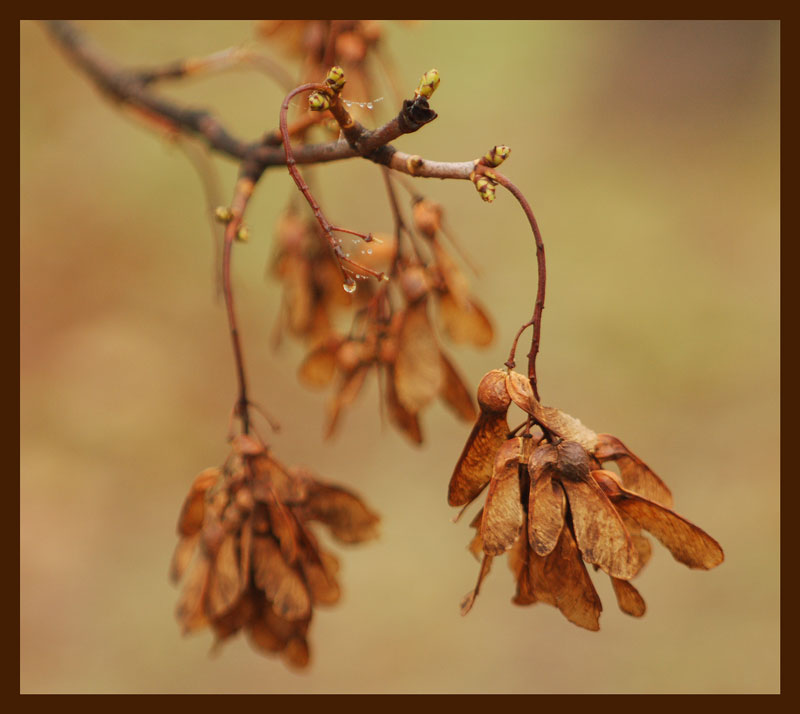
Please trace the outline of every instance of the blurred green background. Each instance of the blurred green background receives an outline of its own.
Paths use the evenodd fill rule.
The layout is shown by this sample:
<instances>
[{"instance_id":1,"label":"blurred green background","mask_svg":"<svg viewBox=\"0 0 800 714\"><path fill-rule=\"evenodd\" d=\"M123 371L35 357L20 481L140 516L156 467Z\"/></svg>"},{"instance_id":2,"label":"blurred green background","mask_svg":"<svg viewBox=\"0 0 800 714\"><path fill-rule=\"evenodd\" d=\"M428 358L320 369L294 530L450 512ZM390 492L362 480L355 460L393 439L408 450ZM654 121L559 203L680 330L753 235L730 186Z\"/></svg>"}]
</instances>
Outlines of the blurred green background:
<instances>
[{"instance_id":1,"label":"blurred green background","mask_svg":"<svg viewBox=\"0 0 800 714\"><path fill-rule=\"evenodd\" d=\"M321 441L325 395L308 391L293 376L304 351L294 341L270 347L280 285L264 277L275 221L295 187L284 170L269 170L250 205L251 242L234 251L235 282L254 397L279 417L284 429L272 442L280 458L357 489L384 516L380 541L338 551L344 596L338 607L318 611L311 630L312 667L300 674L254 652L240 636L209 658L210 634L182 638L172 614L178 593L166 578L179 506L195 473L226 458L226 424L236 388L224 312L212 295L210 235L200 182L183 152L114 110L65 59L35 22L21 22L21 407L21 691L26 692L778 692L779 688L779 23L775 22L468 22L386 26L400 85L410 91L429 67L438 67L443 83L432 101L440 119L396 144L403 150L442 160L470 160L499 142L514 149L504 170L529 196L544 234L549 278L539 370L543 400L623 439L672 486L677 510L721 541L727 561L713 572L690 572L659 546L637 583L649 606L641 621L619 613L607 578L594 578L605 607L599 634L580 630L549 606L513 607L513 576L499 558L471 614L460 617L458 601L473 585L479 566L465 549L471 532L446 504L446 484L470 428L437 404L423 416L427 444L417 450L377 419L377 388L372 378L334 442ZM449 222L482 271L473 288L496 320L497 340L489 349L448 348L474 387L484 372L502 365L516 327L529 316L535 290L535 251L523 214L508 194L484 205L468 183L417 180L421 191L446 205ZM140 66L214 51L256 36L250 22L81 22L98 45L124 64ZM282 91L256 71L237 71L163 86L159 91L189 104L211 108L239 134L253 138L276 126ZM319 198L338 223L367 230L390 232L391 218L376 168L364 161L349 161L318 168ZM232 163L217 158L226 202L236 173ZM374 121L396 109L388 88Z\"/></svg>"}]
</instances>

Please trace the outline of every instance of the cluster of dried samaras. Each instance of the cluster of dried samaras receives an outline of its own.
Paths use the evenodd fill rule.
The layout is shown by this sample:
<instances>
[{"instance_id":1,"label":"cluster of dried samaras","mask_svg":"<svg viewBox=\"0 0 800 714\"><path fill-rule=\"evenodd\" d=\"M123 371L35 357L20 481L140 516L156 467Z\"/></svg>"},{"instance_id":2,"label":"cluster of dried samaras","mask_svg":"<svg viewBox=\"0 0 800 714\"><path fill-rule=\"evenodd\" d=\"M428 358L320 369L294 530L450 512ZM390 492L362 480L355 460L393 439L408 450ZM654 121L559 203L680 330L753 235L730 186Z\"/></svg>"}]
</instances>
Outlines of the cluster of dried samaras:
<instances>
[{"instance_id":1,"label":"cluster of dried samaras","mask_svg":"<svg viewBox=\"0 0 800 714\"><path fill-rule=\"evenodd\" d=\"M691 568L710 569L723 562L723 550L713 538L672 510L672 494L659 477L620 441L611 435L594 433L575 418L538 402L528 379L519 373L494 370L483 377L478 392L480 414L450 480L448 499L451 506L467 507L488 486L485 504L470 525L477 530L469 548L482 562L477 585L462 601L462 614L469 612L494 557L510 550L510 565L518 587L513 602L523 606L539 602L555 606L575 625L598 631L602 605L584 563L609 574L620 610L637 618L645 613L645 601L631 582L649 560L652 546L642 531L648 531L670 550L675 559ZM510 435L506 414L512 402L519 406L539 428L536 434ZM620 474L601 468L604 462L616 462Z\"/></svg>"},{"instance_id":2,"label":"cluster of dried samaras","mask_svg":"<svg viewBox=\"0 0 800 714\"><path fill-rule=\"evenodd\" d=\"M328 407L326 435L331 436L338 426L343 409L357 398L371 370L377 373L389 421L414 443L423 443L419 415L426 407L439 397L461 420L472 421L477 414L470 392L450 358L444 353L430 315L435 314L443 334L455 343L484 347L493 340L493 326L482 308L470 294L467 280L440 242L441 206L431 201L418 199L413 206L414 225L431 257L426 265L416 252L413 258L398 257L395 237L377 234L370 242L354 242L354 256L362 265L391 275L391 281L359 281L357 291L343 291L342 273L313 218L304 219L291 211L283 216L277 230L274 271L283 283L282 329L310 344L310 352L299 368L299 380L314 389L334 385L334 394ZM355 311L349 330L341 330L335 322L339 311Z\"/></svg>"},{"instance_id":3,"label":"cluster of dried samaras","mask_svg":"<svg viewBox=\"0 0 800 714\"><path fill-rule=\"evenodd\" d=\"M319 481L302 469L284 468L263 445L250 436L240 435L233 440L233 451L223 467L205 470L197 476L183 505L178 525L180 539L171 563L171 577L176 583L188 572L176 613L185 634L210 625L216 637L215 646L243 629L254 648L264 653L281 653L289 664L300 668L309 664L308 630L314 606L334 604L340 596L337 559L320 546L309 525L316 520L328 528L333 538L343 543L356 543L377 537L378 518L351 491Z\"/></svg>"}]
</instances>

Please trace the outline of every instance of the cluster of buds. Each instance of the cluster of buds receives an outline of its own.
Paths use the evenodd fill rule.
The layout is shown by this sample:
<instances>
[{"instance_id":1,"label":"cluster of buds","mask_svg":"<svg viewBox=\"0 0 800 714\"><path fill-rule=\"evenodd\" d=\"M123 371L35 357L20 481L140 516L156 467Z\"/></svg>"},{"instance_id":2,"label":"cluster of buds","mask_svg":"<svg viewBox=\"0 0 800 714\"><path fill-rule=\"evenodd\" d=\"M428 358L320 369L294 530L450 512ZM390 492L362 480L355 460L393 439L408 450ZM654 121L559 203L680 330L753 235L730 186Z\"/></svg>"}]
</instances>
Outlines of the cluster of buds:
<instances>
[{"instance_id":1,"label":"cluster of buds","mask_svg":"<svg viewBox=\"0 0 800 714\"><path fill-rule=\"evenodd\" d=\"M370 98L370 93L376 84L373 68L375 56L379 51L383 30L382 22L371 20L263 20L259 26L259 35L283 47L290 56L304 59L302 81L312 81L328 70L331 64L336 64L347 73L349 92L353 97ZM323 111L329 107L329 100L323 93L317 93L309 99L311 111ZM360 109L356 104L354 114L360 114ZM341 91L341 86L337 89L330 87L335 92ZM335 128L335 122L331 121L330 127Z\"/></svg>"},{"instance_id":2,"label":"cluster of buds","mask_svg":"<svg viewBox=\"0 0 800 714\"><path fill-rule=\"evenodd\" d=\"M341 92L346 82L343 68L334 65L329 71L324 82L328 91L333 94L337 94ZM315 91L310 94L308 101L310 111L320 112L329 109L331 105L331 94L325 92Z\"/></svg>"},{"instance_id":3,"label":"cluster of buds","mask_svg":"<svg viewBox=\"0 0 800 714\"><path fill-rule=\"evenodd\" d=\"M506 160L510 154L511 150L508 146L502 145L498 145L489 150L486 154L475 162L476 170L479 166L486 167L483 171L472 171L469 177L475 186L483 201L490 203L494 201L496 196L496 187L497 183L491 169L496 168Z\"/></svg>"},{"instance_id":4,"label":"cluster of buds","mask_svg":"<svg viewBox=\"0 0 800 714\"><path fill-rule=\"evenodd\" d=\"M541 602L555 606L575 625L598 631L602 605L584 563L589 563L610 576L620 609L631 616L644 615L644 599L630 582L650 559L651 544L642 531L651 533L671 552L675 559L691 568L710 569L723 562L723 552L716 540L672 510L672 494L659 477L615 436L596 433L571 416L555 408L540 405L527 378L519 373L494 370L485 375L477 389L480 413L450 480L448 498L450 505L465 508L488 486L485 503L470 525L477 530L469 548L482 562L477 585L462 601L462 613L468 613L494 558L510 550L510 566L518 584L513 603L525 605ZM521 437L513 435L508 428L507 413L512 401L526 413L528 426L537 425L537 434L527 428ZM620 474L602 468L605 462L617 462Z\"/></svg>"},{"instance_id":5,"label":"cluster of buds","mask_svg":"<svg viewBox=\"0 0 800 714\"><path fill-rule=\"evenodd\" d=\"M224 467L208 469L197 476L183 505L178 524L179 541L171 565L171 578L178 583L188 572L176 613L185 634L210 625L218 644L244 629L254 648L265 653L281 653L289 664L301 668L309 664L308 630L314 606L335 604L339 599L338 560L321 547L308 524L317 521L325 525L336 540L345 543L361 542L376 537L378 519L357 496L345 489L321 482L304 470L282 466L261 442L242 434L234 439L232 452Z\"/></svg>"}]
</instances>

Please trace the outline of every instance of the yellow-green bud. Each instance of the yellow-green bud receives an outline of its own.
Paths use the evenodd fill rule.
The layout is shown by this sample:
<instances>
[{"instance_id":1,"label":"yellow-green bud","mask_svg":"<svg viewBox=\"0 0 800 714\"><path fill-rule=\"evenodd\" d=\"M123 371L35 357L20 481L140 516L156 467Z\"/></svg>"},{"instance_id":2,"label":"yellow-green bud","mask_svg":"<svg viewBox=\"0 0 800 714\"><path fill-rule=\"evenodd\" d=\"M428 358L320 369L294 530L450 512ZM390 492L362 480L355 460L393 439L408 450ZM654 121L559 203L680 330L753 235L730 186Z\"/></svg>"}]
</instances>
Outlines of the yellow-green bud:
<instances>
[{"instance_id":1,"label":"yellow-green bud","mask_svg":"<svg viewBox=\"0 0 800 714\"><path fill-rule=\"evenodd\" d=\"M325 95L319 92L314 92L308 97L310 111L326 111L330 106L330 99Z\"/></svg>"},{"instance_id":2,"label":"yellow-green bud","mask_svg":"<svg viewBox=\"0 0 800 714\"><path fill-rule=\"evenodd\" d=\"M415 92L415 95L430 98L431 96L438 87L440 83L440 76L437 69L431 69L423 75Z\"/></svg>"},{"instance_id":3,"label":"yellow-green bud","mask_svg":"<svg viewBox=\"0 0 800 714\"><path fill-rule=\"evenodd\" d=\"M494 147L485 154L482 159L484 164L493 167L497 167L507 159L511 152L510 146L500 145Z\"/></svg>"},{"instance_id":4,"label":"yellow-green bud","mask_svg":"<svg viewBox=\"0 0 800 714\"><path fill-rule=\"evenodd\" d=\"M325 81L334 92L340 92L344 86L346 81L344 77L344 70L338 66L334 66L329 71Z\"/></svg>"},{"instance_id":5,"label":"yellow-green bud","mask_svg":"<svg viewBox=\"0 0 800 714\"><path fill-rule=\"evenodd\" d=\"M496 187L489 179L484 176L479 176L474 182L477 190L482 198L485 202L492 202L495 200L496 192Z\"/></svg>"},{"instance_id":6,"label":"yellow-green bud","mask_svg":"<svg viewBox=\"0 0 800 714\"><path fill-rule=\"evenodd\" d=\"M223 206L217 206L214 213L216 221L223 223L227 223L231 221L233 217L231 210L227 207Z\"/></svg>"},{"instance_id":7,"label":"yellow-green bud","mask_svg":"<svg viewBox=\"0 0 800 714\"><path fill-rule=\"evenodd\" d=\"M237 232L236 239L241 242L245 242L249 241L250 236L249 229L245 226L241 226Z\"/></svg>"}]
</instances>

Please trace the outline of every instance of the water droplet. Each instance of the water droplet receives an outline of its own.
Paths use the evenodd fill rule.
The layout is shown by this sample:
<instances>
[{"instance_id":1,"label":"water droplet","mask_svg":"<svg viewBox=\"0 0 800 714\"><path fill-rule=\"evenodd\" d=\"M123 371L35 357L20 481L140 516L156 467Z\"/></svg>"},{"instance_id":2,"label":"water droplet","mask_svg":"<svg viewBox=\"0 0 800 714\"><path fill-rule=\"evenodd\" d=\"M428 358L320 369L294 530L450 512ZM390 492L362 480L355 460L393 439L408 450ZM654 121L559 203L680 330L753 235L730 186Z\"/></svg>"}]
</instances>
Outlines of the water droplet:
<instances>
[{"instance_id":1,"label":"water droplet","mask_svg":"<svg viewBox=\"0 0 800 714\"><path fill-rule=\"evenodd\" d=\"M366 252L371 255L373 252L372 248L368 248Z\"/></svg>"},{"instance_id":2,"label":"water droplet","mask_svg":"<svg viewBox=\"0 0 800 714\"><path fill-rule=\"evenodd\" d=\"M366 106L367 106L367 109L372 110L374 106L373 103L374 102L368 102Z\"/></svg>"},{"instance_id":3,"label":"water droplet","mask_svg":"<svg viewBox=\"0 0 800 714\"><path fill-rule=\"evenodd\" d=\"M355 281L345 282L343 286L344 291L350 294L354 293L357 289L357 285Z\"/></svg>"}]
</instances>

